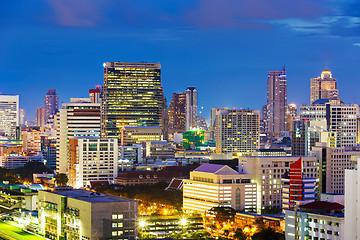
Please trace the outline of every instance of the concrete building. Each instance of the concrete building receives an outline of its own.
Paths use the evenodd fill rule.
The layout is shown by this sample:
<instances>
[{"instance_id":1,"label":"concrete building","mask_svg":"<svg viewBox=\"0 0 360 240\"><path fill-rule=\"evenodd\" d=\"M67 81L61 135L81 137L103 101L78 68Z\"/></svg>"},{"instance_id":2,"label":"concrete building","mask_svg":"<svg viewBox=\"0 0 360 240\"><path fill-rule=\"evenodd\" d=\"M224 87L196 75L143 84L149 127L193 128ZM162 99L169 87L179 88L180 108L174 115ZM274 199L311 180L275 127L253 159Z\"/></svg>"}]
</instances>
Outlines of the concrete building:
<instances>
[{"instance_id":1,"label":"concrete building","mask_svg":"<svg viewBox=\"0 0 360 240\"><path fill-rule=\"evenodd\" d=\"M311 240L340 240L357 239L355 238L346 238L346 230L344 233L344 216L342 212L344 206L340 204L320 201L316 201L303 205L301 205L297 211L293 210L285 210L285 234L286 240L308 239ZM356 232L353 228L349 232Z\"/></svg>"},{"instance_id":2,"label":"concrete building","mask_svg":"<svg viewBox=\"0 0 360 240\"><path fill-rule=\"evenodd\" d=\"M183 185L183 210L189 212L196 212L204 214L213 207L231 207L238 211L240 210L253 211L256 207L256 191L257 193L256 183L251 182L251 177L247 174L240 174L231 168L225 165L209 164L203 164L190 173L190 179L185 179Z\"/></svg>"},{"instance_id":3,"label":"concrete building","mask_svg":"<svg viewBox=\"0 0 360 240\"><path fill-rule=\"evenodd\" d=\"M320 99L315 101L309 106L300 106L300 120L309 121L326 121L326 130L329 132L335 132L336 134L337 147L348 146L355 146L357 139L357 117L359 113L359 106L356 104L349 105L345 105L339 100Z\"/></svg>"},{"instance_id":4,"label":"concrete building","mask_svg":"<svg viewBox=\"0 0 360 240\"><path fill-rule=\"evenodd\" d=\"M59 108L58 96L55 89L48 89L47 93L45 96L44 102L45 114L45 124L51 116L53 119Z\"/></svg>"},{"instance_id":5,"label":"concrete building","mask_svg":"<svg viewBox=\"0 0 360 240\"><path fill-rule=\"evenodd\" d=\"M285 130L288 131L292 131L293 123L295 121L298 114L297 113L297 108L296 104L289 104L286 109L286 126Z\"/></svg>"},{"instance_id":6,"label":"concrete building","mask_svg":"<svg viewBox=\"0 0 360 240\"><path fill-rule=\"evenodd\" d=\"M281 179L283 174L290 171L290 165L295 162L298 161L299 157L291 156L266 156L262 157L250 156L239 157L239 173L247 173L257 185L257 212L260 213L265 207L276 208L280 209L282 206L282 186ZM308 178L318 178L318 168L316 164L316 157L302 157L303 163L303 177Z\"/></svg>"},{"instance_id":7,"label":"concrete building","mask_svg":"<svg viewBox=\"0 0 360 240\"><path fill-rule=\"evenodd\" d=\"M135 144L140 144L147 141L162 141L163 139L163 135L161 127L157 126L139 126L135 127L127 126L122 128L121 133L121 145L124 146L129 146Z\"/></svg>"},{"instance_id":8,"label":"concrete building","mask_svg":"<svg viewBox=\"0 0 360 240\"><path fill-rule=\"evenodd\" d=\"M37 108L36 113L36 126L41 127L45 127L45 122L46 124L45 117L45 108L43 107L41 108Z\"/></svg>"},{"instance_id":9,"label":"concrete building","mask_svg":"<svg viewBox=\"0 0 360 240\"><path fill-rule=\"evenodd\" d=\"M320 193L333 193L344 194L345 169L353 169L355 166L355 161L360 155L360 146L349 147L331 148L326 146L322 146L319 144L318 146L314 146L310 154L311 156L316 157L319 167L320 171L319 178L319 189Z\"/></svg>"},{"instance_id":10,"label":"concrete building","mask_svg":"<svg viewBox=\"0 0 360 240\"><path fill-rule=\"evenodd\" d=\"M0 139L10 139L15 140L16 136L16 126L19 126L19 95L4 95L0 94Z\"/></svg>"},{"instance_id":11,"label":"concrete building","mask_svg":"<svg viewBox=\"0 0 360 240\"><path fill-rule=\"evenodd\" d=\"M114 239L136 239L137 231L136 223L138 218L138 204L136 200L107 195L81 189L72 189L68 187L62 190L58 188L52 191L39 191L38 200L39 198L39 232L48 238L55 239L86 239L91 240Z\"/></svg>"},{"instance_id":12,"label":"concrete building","mask_svg":"<svg viewBox=\"0 0 360 240\"><path fill-rule=\"evenodd\" d=\"M120 158L125 160L129 160L131 163L136 164L140 164L143 162L142 159L142 145L140 144L134 144L131 146L119 146L119 150Z\"/></svg>"},{"instance_id":13,"label":"concrete building","mask_svg":"<svg viewBox=\"0 0 360 240\"><path fill-rule=\"evenodd\" d=\"M185 92L186 96L186 112L185 116L186 122L186 131L188 131L195 127L195 119L197 116L197 91L195 87L188 87Z\"/></svg>"},{"instance_id":14,"label":"concrete building","mask_svg":"<svg viewBox=\"0 0 360 240\"><path fill-rule=\"evenodd\" d=\"M89 89L89 95L91 104L92 103L101 103L101 92L100 88L102 87L98 86L97 87L96 89Z\"/></svg>"},{"instance_id":15,"label":"concrete building","mask_svg":"<svg viewBox=\"0 0 360 240\"><path fill-rule=\"evenodd\" d=\"M268 71L267 86L267 128L269 136L274 137L279 137L285 130L287 99L287 80L285 66L282 71Z\"/></svg>"},{"instance_id":16,"label":"concrete building","mask_svg":"<svg viewBox=\"0 0 360 240\"><path fill-rule=\"evenodd\" d=\"M29 130L31 131L22 131L23 147L24 151L27 152L41 152L41 137L44 136L45 136L45 132L41 131L33 130Z\"/></svg>"},{"instance_id":17,"label":"concrete building","mask_svg":"<svg viewBox=\"0 0 360 240\"><path fill-rule=\"evenodd\" d=\"M44 158L45 165L49 168L52 169L56 169L56 145L56 139L55 137L41 136L41 151Z\"/></svg>"},{"instance_id":18,"label":"concrete building","mask_svg":"<svg viewBox=\"0 0 360 240\"><path fill-rule=\"evenodd\" d=\"M173 93L172 100L171 100L168 112L169 122L169 134L179 133L180 132L184 132L186 129L186 117L185 119L186 111L186 94L182 93Z\"/></svg>"},{"instance_id":19,"label":"concrete building","mask_svg":"<svg viewBox=\"0 0 360 240\"><path fill-rule=\"evenodd\" d=\"M118 137L120 141L121 129L126 126L163 126L163 118L164 108L166 107L165 100L161 83L161 64L157 63L135 63L113 62L104 62L104 82L102 90L102 137Z\"/></svg>"},{"instance_id":20,"label":"concrete building","mask_svg":"<svg viewBox=\"0 0 360 240\"><path fill-rule=\"evenodd\" d=\"M56 141L57 147L57 162L56 171L60 173L68 173L68 143L70 138L83 136L88 137L99 137L100 135L101 124L100 117L100 103L90 103L90 98L71 98L70 103L63 103L61 108L57 114L55 118L57 137Z\"/></svg>"},{"instance_id":21,"label":"concrete building","mask_svg":"<svg viewBox=\"0 0 360 240\"><path fill-rule=\"evenodd\" d=\"M0 167L2 167L8 169L15 169L21 167L30 162L43 162L43 158L41 154L33 155L35 154L30 154L26 155L22 153L18 154L9 154L4 156L0 156Z\"/></svg>"},{"instance_id":22,"label":"concrete building","mask_svg":"<svg viewBox=\"0 0 360 240\"><path fill-rule=\"evenodd\" d=\"M222 110L216 112L216 130L215 134L216 146L216 153L249 153L254 151L259 148L260 144L260 110Z\"/></svg>"},{"instance_id":23,"label":"concrete building","mask_svg":"<svg viewBox=\"0 0 360 240\"><path fill-rule=\"evenodd\" d=\"M303 170L303 165L302 156L295 162L290 165L290 171L285 173L282 177L281 182L282 180L282 210L284 211L290 209L295 209L296 205L299 205L317 200L318 196L318 178L314 178L304 177Z\"/></svg>"},{"instance_id":24,"label":"concrete building","mask_svg":"<svg viewBox=\"0 0 360 240\"><path fill-rule=\"evenodd\" d=\"M146 152L146 156L147 158L158 159L162 159L164 160L169 159L173 159L175 156L175 146L172 144L166 141L153 141L149 142L146 142L146 149L145 147Z\"/></svg>"},{"instance_id":25,"label":"concrete building","mask_svg":"<svg viewBox=\"0 0 360 240\"><path fill-rule=\"evenodd\" d=\"M310 81L310 104L319 99L334 99L338 100L339 99L339 95L337 87L337 82L335 78L332 78L332 74L329 70L325 69L321 74L321 77L315 78L311 78Z\"/></svg>"},{"instance_id":26,"label":"concrete building","mask_svg":"<svg viewBox=\"0 0 360 240\"><path fill-rule=\"evenodd\" d=\"M68 156L69 164L69 169L68 176L70 185L75 188L87 187L93 185L90 183L95 181L106 182L109 184L116 184L115 178L118 176L118 143L116 138L109 139L84 137L69 138Z\"/></svg>"}]
</instances>

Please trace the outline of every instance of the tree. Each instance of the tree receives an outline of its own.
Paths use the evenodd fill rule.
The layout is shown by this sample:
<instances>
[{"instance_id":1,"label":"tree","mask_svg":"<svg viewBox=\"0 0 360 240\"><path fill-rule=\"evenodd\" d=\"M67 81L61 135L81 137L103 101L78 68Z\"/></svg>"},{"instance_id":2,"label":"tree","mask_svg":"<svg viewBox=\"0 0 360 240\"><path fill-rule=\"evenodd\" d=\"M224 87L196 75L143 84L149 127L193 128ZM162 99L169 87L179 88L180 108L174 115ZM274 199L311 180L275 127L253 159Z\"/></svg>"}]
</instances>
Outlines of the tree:
<instances>
[{"instance_id":1,"label":"tree","mask_svg":"<svg viewBox=\"0 0 360 240\"><path fill-rule=\"evenodd\" d=\"M68 182L68 178L66 174L62 173L58 174L57 174L54 181L57 186L66 186Z\"/></svg>"},{"instance_id":2,"label":"tree","mask_svg":"<svg viewBox=\"0 0 360 240\"><path fill-rule=\"evenodd\" d=\"M223 223L229 221L233 221L235 217L236 212L233 208L229 207L214 207L209 210L209 212L210 214L215 216L214 220L218 222L219 223Z\"/></svg>"},{"instance_id":3,"label":"tree","mask_svg":"<svg viewBox=\"0 0 360 240\"><path fill-rule=\"evenodd\" d=\"M285 240L285 238L284 234L273 231L275 230L271 228L266 228L260 231L261 232L256 233L252 236L252 240Z\"/></svg>"},{"instance_id":4,"label":"tree","mask_svg":"<svg viewBox=\"0 0 360 240\"><path fill-rule=\"evenodd\" d=\"M247 237L241 228L237 228L235 232L234 238L238 240L246 240L247 238Z\"/></svg>"}]
</instances>

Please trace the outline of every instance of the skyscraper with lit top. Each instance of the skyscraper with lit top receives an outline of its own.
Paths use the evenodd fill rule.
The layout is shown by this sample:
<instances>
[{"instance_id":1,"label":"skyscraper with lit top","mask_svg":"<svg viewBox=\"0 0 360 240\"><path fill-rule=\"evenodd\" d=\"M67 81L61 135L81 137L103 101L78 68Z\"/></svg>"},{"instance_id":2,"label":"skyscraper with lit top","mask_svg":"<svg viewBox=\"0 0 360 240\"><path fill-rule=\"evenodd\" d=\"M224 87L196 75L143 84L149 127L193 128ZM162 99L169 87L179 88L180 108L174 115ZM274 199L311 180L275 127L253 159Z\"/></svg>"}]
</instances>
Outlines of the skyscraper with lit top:
<instances>
[{"instance_id":1,"label":"skyscraper with lit top","mask_svg":"<svg viewBox=\"0 0 360 240\"><path fill-rule=\"evenodd\" d=\"M326 69L321 73L321 77L315 78L311 78L310 81L310 104L319 99L333 99L337 100L339 99L339 95L337 87L337 82L335 78L332 78L332 72L327 69Z\"/></svg>"},{"instance_id":2,"label":"skyscraper with lit top","mask_svg":"<svg viewBox=\"0 0 360 240\"><path fill-rule=\"evenodd\" d=\"M136 63L114 62L106 62L104 65L104 84L102 90L102 116L101 131L103 137L118 137L120 140L121 130L124 126L163 126L163 116L164 102L163 89L161 83L161 63Z\"/></svg>"}]
</instances>

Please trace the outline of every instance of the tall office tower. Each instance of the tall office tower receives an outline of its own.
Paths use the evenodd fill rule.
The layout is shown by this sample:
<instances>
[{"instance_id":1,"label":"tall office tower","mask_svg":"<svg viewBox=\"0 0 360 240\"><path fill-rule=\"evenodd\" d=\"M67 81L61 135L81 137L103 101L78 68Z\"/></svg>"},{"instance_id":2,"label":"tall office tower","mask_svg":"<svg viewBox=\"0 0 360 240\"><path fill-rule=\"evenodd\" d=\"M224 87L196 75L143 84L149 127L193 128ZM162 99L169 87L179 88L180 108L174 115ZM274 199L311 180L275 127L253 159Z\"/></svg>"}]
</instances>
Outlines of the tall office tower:
<instances>
[{"instance_id":1,"label":"tall office tower","mask_svg":"<svg viewBox=\"0 0 360 240\"><path fill-rule=\"evenodd\" d=\"M97 86L96 89L89 89L89 95L91 103L100 103L101 93L101 87L99 86Z\"/></svg>"},{"instance_id":2,"label":"tall office tower","mask_svg":"<svg viewBox=\"0 0 360 240\"><path fill-rule=\"evenodd\" d=\"M334 99L338 100L339 99L339 95L337 87L337 82L335 78L332 78L332 73L328 70L326 69L322 72L321 77L315 78L311 78L310 81L310 104L319 99Z\"/></svg>"},{"instance_id":3,"label":"tall office tower","mask_svg":"<svg viewBox=\"0 0 360 240\"><path fill-rule=\"evenodd\" d=\"M186 121L186 131L191 130L191 128L195 126L195 119L197 116L197 91L195 87L188 87L185 92L186 96L186 113L185 117Z\"/></svg>"},{"instance_id":4,"label":"tall office tower","mask_svg":"<svg viewBox=\"0 0 360 240\"><path fill-rule=\"evenodd\" d=\"M319 167L320 192L325 193L344 194L344 180L345 169L354 169L355 167L356 160L360 155L360 146L342 147L332 148L318 144L318 145L313 147L312 151L310 152L310 156L316 156Z\"/></svg>"},{"instance_id":5,"label":"tall office tower","mask_svg":"<svg viewBox=\"0 0 360 240\"><path fill-rule=\"evenodd\" d=\"M185 111L186 105L186 95L183 93L173 93L172 99L170 103L168 114L169 118L169 133L171 134L179 132L184 132L186 129L185 115L186 115Z\"/></svg>"},{"instance_id":6,"label":"tall office tower","mask_svg":"<svg viewBox=\"0 0 360 240\"><path fill-rule=\"evenodd\" d=\"M298 161L299 157L287 156L239 156L239 173L245 173L250 175L251 179L257 183L257 212L259 213L266 207L271 207L282 208L282 188L281 179L283 174L290 171L290 165L295 162ZM303 167L303 177L308 178L318 178L318 171L317 162L315 157L302 157Z\"/></svg>"},{"instance_id":7,"label":"tall office tower","mask_svg":"<svg viewBox=\"0 0 360 240\"><path fill-rule=\"evenodd\" d=\"M223 110L216 113L216 129L215 133L216 147L216 153L249 153L254 151L259 148L260 142L260 110Z\"/></svg>"},{"instance_id":8,"label":"tall office tower","mask_svg":"<svg viewBox=\"0 0 360 240\"><path fill-rule=\"evenodd\" d=\"M287 96L287 80L285 68L281 71L268 71L267 86L267 129L270 137L279 137L281 133L286 130L285 125L286 116Z\"/></svg>"},{"instance_id":9,"label":"tall office tower","mask_svg":"<svg viewBox=\"0 0 360 240\"><path fill-rule=\"evenodd\" d=\"M282 182L282 208L283 212L289 209L295 209L297 204L299 205L311 202L317 200L318 196L318 178L312 177L307 177L303 176L303 170L304 172L302 156L298 160L290 164L290 170L283 175L281 180Z\"/></svg>"},{"instance_id":10,"label":"tall office tower","mask_svg":"<svg viewBox=\"0 0 360 240\"><path fill-rule=\"evenodd\" d=\"M309 156L311 150L317 143L321 143L328 147L332 147L333 148L337 146L336 139L337 141L337 136L336 132L331 132L327 131L326 121L318 121L312 120L308 121L300 120L293 122L293 130L291 133L291 155L296 156Z\"/></svg>"},{"instance_id":11,"label":"tall office tower","mask_svg":"<svg viewBox=\"0 0 360 240\"><path fill-rule=\"evenodd\" d=\"M0 140L1 138L8 139L15 139L16 137L16 128L19 124L19 95L1 95L0 93Z\"/></svg>"},{"instance_id":12,"label":"tall office tower","mask_svg":"<svg viewBox=\"0 0 360 240\"><path fill-rule=\"evenodd\" d=\"M62 108L58 112L55 117L56 132L57 140L57 162L56 171L59 173L68 173L68 143L70 138L83 136L88 137L100 137L101 122L100 119L100 103L91 103L89 98L71 98L70 103L66 103L62 104Z\"/></svg>"},{"instance_id":13,"label":"tall office tower","mask_svg":"<svg viewBox=\"0 0 360 240\"><path fill-rule=\"evenodd\" d=\"M42 108L38 108L36 111L36 126L41 127L45 127L45 109L43 106Z\"/></svg>"},{"instance_id":14,"label":"tall office tower","mask_svg":"<svg viewBox=\"0 0 360 240\"><path fill-rule=\"evenodd\" d=\"M58 96L55 89L48 89L48 91L46 95L45 94L45 99L44 103L45 107L45 124L52 115L54 117L58 110L59 106L58 100Z\"/></svg>"},{"instance_id":15,"label":"tall office tower","mask_svg":"<svg viewBox=\"0 0 360 240\"><path fill-rule=\"evenodd\" d=\"M117 177L118 169L118 139L103 139L91 137L77 137L69 139L68 156L69 154L69 185L75 188L91 187L91 182L96 181L101 181L110 184L115 184L115 178Z\"/></svg>"},{"instance_id":16,"label":"tall office tower","mask_svg":"<svg viewBox=\"0 0 360 240\"><path fill-rule=\"evenodd\" d=\"M337 147L348 146L353 146L356 144L357 136L357 114L359 111L359 106L356 104L346 105L339 100L318 99L310 106L300 106L300 120L311 121L309 120L320 121L326 121L327 125L327 132L336 132L336 137Z\"/></svg>"},{"instance_id":17,"label":"tall office tower","mask_svg":"<svg viewBox=\"0 0 360 240\"><path fill-rule=\"evenodd\" d=\"M286 131L292 131L293 123L295 120L297 116L297 106L294 104L289 104L286 109Z\"/></svg>"},{"instance_id":18,"label":"tall office tower","mask_svg":"<svg viewBox=\"0 0 360 240\"><path fill-rule=\"evenodd\" d=\"M101 132L103 137L116 137L120 139L121 129L125 126L163 126L163 116L164 102L163 89L161 83L161 64L151 63L134 63L112 62L106 62L104 65L104 83L102 91L102 99Z\"/></svg>"},{"instance_id":19,"label":"tall office tower","mask_svg":"<svg viewBox=\"0 0 360 240\"><path fill-rule=\"evenodd\" d=\"M25 115L25 109L21 108L20 109L20 115L19 113L20 117L19 122L20 126L25 126L26 122Z\"/></svg>"}]
</instances>

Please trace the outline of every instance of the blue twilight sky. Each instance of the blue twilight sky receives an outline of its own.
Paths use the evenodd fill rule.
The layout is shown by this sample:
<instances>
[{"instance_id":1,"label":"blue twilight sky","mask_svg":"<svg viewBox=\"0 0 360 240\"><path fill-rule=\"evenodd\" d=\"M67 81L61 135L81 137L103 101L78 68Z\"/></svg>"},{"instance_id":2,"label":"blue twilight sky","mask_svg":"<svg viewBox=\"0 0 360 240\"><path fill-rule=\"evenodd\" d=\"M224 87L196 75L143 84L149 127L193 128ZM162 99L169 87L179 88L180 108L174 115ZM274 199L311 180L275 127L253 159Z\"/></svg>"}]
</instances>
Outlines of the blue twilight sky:
<instances>
[{"instance_id":1,"label":"blue twilight sky","mask_svg":"<svg viewBox=\"0 0 360 240\"><path fill-rule=\"evenodd\" d=\"M300 104L309 102L309 78L319 76L325 67L329 68L337 79L341 99L346 103L360 103L360 0L207 0L70 0L0 0L0 92L4 94L20 94L20 107L25 108L27 119L34 119L36 108L42 106L47 89L53 88L57 90L61 102L68 102L70 97L88 97L88 89L102 83L103 79L102 63L106 61L149 62L160 62L162 66L162 81L165 93L169 103L173 92L183 92L187 86L197 86L199 106L204 106L203 115L208 118L211 107L228 107L260 109L266 102L266 86L267 70L280 70L285 63L288 77L288 103Z\"/></svg>"}]
</instances>

